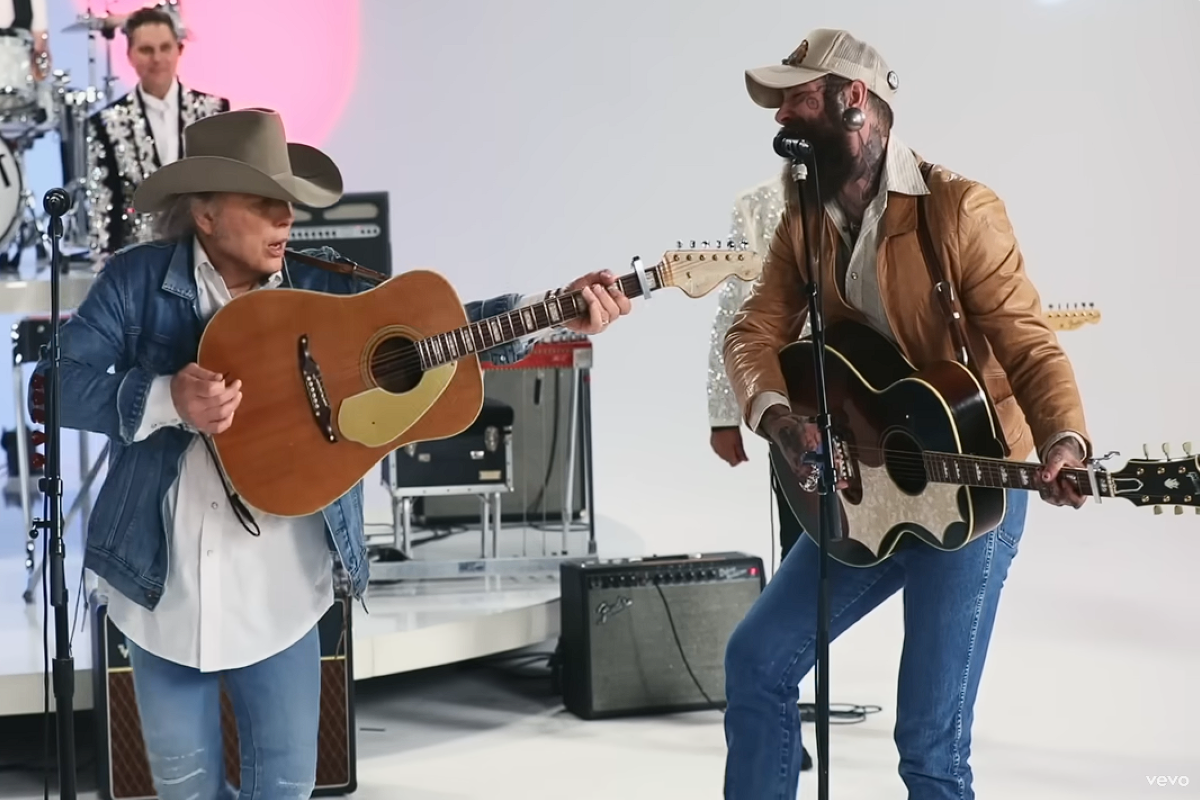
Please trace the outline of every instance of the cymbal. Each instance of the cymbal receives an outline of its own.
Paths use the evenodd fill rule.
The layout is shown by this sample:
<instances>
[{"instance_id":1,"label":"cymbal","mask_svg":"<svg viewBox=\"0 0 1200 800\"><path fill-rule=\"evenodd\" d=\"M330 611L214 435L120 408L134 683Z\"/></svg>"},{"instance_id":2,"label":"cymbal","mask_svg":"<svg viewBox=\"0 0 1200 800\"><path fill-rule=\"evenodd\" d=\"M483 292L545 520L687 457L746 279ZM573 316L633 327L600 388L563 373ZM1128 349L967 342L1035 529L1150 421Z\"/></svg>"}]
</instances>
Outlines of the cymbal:
<instances>
[{"instance_id":1,"label":"cymbal","mask_svg":"<svg viewBox=\"0 0 1200 800\"><path fill-rule=\"evenodd\" d=\"M63 28L61 32L86 32L112 30L119 28L124 22L124 15L112 15L101 17L88 14L77 15L77 21Z\"/></svg>"}]
</instances>

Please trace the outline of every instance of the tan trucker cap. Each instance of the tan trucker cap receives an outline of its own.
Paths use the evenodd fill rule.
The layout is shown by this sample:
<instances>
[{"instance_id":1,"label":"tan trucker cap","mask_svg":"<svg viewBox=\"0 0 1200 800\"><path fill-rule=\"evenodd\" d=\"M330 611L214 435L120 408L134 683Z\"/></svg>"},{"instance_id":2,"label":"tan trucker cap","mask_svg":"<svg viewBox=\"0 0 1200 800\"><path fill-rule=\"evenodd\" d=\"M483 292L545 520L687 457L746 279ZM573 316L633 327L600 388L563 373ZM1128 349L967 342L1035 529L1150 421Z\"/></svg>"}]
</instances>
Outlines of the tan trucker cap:
<instances>
[{"instance_id":1,"label":"tan trucker cap","mask_svg":"<svg viewBox=\"0 0 1200 800\"><path fill-rule=\"evenodd\" d=\"M889 68L878 52L871 46L855 38L845 30L817 29L810 32L797 48L778 65L770 65L746 71L746 82L749 93L754 102L765 108L778 108L783 104L783 91L830 74L861 81L873 92L886 102L892 103L899 84L897 74Z\"/></svg>"}]
</instances>

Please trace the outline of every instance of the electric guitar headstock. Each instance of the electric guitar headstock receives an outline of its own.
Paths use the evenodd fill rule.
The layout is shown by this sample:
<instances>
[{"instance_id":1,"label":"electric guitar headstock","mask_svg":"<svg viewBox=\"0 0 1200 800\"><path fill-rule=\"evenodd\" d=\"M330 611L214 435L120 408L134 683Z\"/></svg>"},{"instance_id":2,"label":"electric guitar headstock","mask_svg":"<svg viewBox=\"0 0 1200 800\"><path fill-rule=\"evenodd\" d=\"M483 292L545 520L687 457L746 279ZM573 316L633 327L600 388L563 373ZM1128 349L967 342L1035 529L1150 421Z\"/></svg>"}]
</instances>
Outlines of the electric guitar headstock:
<instances>
[{"instance_id":1,"label":"electric guitar headstock","mask_svg":"<svg viewBox=\"0 0 1200 800\"><path fill-rule=\"evenodd\" d=\"M1130 459L1122 469L1098 475L1101 497L1123 497L1139 507L1152 506L1155 514L1162 514L1164 506L1174 506L1175 515L1182 515L1185 508L1192 507L1200 515L1200 456L1193 455L1191 442L1181 444L1186 457L1171 459L1169 444L1161 445L1165 459L1157 460L1151 458L1149 446L1143 445L1145 459Z\"/></svg>"},{"instance_id":2,"label":"electric guitar headstock","mask_svg":"<svg viewBox=\"0 0 1200 800\"><path fill-rule=\"evenodd\" d=\"M1076 330L1086 325L1097 324L1101 321L1101 312L1091 303L1086 304L1060 304L1047 306L1044 315L1051 328L1057 331L1065 331Z\"/></svg>"},{"instance_id":3,"label":"electric guitar headstock","mask_svg":"<svg viewBox=\"0 0 1200 800\"><path fill-rule=\"evenodd\" d=\"M691 298L703 297L732 276L744 281L756 280L762 271L763 258L748 248L746 241L738 243L732 240L696 243L693 239L687 249L682 242L677 242L676 249L666 251L661 262L663 285L678 287Z\"/></svg>"}]
</instances>

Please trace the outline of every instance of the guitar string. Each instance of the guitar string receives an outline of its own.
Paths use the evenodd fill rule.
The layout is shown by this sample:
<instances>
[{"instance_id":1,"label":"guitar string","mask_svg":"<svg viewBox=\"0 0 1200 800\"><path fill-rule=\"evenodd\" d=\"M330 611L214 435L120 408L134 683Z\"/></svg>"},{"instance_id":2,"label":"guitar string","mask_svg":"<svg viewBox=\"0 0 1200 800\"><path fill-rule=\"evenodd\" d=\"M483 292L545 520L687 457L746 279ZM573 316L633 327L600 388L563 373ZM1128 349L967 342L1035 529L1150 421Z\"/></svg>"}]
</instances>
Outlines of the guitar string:
<instances>
[{"instance_id":1,"label":"guitar string","mask_svg":"<svg viewBox=\"0 0 1200 800\"><path fill-rule=\"evenodd\" d=\"M520 316L520 308L499 315L475 322L454 330L429 335L413 343L412 349L397 353L381 355L371 361L371 371L376 372L383 370L406 370L420 367L423 360L418 342L427 341L440 336L448 336L465 328L487 328L486 323L497 318L509 317L508 329L516 333L511 319L512 315ZM585 318L588 314L586 306L581 310L576 298L582 297L582 290L573 290L536 304L543 306L556 299L561 310L563 305L570 307L564 314L568 321L578 318ZM673 285L676 274L676 267L665 262L660 262L646 271L658 270L662 277L659 288ZM362 373L361 363L351 366L339 367L326 375L350 377ZM628 275L618 279L618 283L631 283L636 288L636 276ZM523 337L527 333L512 336L491 346L497 347ZM482 350L475 350L461 354L461 358L452 358L446 364L471 355L478 355ZM534 333L555 325L538 326ZM471 338L471 343L476 343L469 333L464 333L463 339ZM562 303L566 298L571 298L570 304Z\"/></svg>"},{"instance_id":2,"label":"guitar string","mask_svg":"<svg viewBox=\"0 0 1200 800\"><path fill-rule=\"evenodd\" d=\"M887 458L884 467L892 474L900 478L924 479L932 483L955 485L980 486L991 488L1013 488L1037 490L1036 482L1028 486L1002 480L1006 472L1033 472L1039 470L1041 465L1030 462L1007 461L963 454L928 451L917 453L910 451L848 444L851 454L860 457L866 455L878 455ZM952 475L948 476L934 469L930 459L948 459L958 462L959 466L978 467L985 478L996 481L995 485L988 483L974 482L969 478L960 482ZM1081 491L1090 494L1091 488L1087 470L1074 467L1065 467L1062 472L1076 478ZM1097 470L1097 477L1102 493L1106 493L1107 487L1106 483L1107 473L1103 470Z\"/></svg>"},{"instance_id":3,"label":"guitar string","mask_svg":"<svg viewBox=\"0 0 1200 800\"><path fill-rule=\"evenodd\" d=\"M384 355L372 361L372 370L420 367L422 360L419 348L414 346L413 350L402 353ZM565 299L570 298L570 311L564 314L568 320L587 316L586 304L582 310L576 299L582 296L582 290L578 289L556 295L553 299L557 300L561 311ZM664 260L645 270L658 272L658 289L674 285L678 268ZM252 454L246 456L247 466L253 468L256 461L265 469L269 467L274 457L266 450L259 452L257 460ZM323 375L336 376L340 373L346 377L361 375L361 364L356 364L352 367L341 367ZM623 289L629 284L631 290L641 288L635 275L631 274L617 278ZM487 319L470 324L465 327L483 326ZM519 312L517 308L496 317L508 316ZM433 334L425 337L422 341L444 334ZM536 305L546 305L549 299ZM687 269L689 265L680 265L680 268ZM477 354L481 351L475 351L466 355ZM516 335L511 341L521 337ZM514 330L510 321L509 328Z\"/></svg>"}]
</instances>

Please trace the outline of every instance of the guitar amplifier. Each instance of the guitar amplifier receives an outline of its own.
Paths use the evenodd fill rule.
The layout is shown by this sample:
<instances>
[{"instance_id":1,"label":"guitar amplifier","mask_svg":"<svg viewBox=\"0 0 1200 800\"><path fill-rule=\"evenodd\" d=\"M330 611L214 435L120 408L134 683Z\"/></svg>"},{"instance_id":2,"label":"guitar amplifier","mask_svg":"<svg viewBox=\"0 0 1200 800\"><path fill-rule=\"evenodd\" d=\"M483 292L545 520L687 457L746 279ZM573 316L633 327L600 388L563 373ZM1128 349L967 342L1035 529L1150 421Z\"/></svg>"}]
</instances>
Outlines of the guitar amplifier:
<instances>
[{"instance_id":1,"label":"guitar amplifier","mask_svg":"<svg viewBox=\"0 0 1200 800\"><path fill-rule=\"evenodd\" d=\"M567 710L584 720L636 714L668 713L725 706L724 654L730 636L762 591L765 581L762 559L739 553L711 554L562 563L561 570L561 647L563 700Z\"/></svg>"},{"instance_id":2,"label":"guitar amplifier","mask_svg":"<svg viewBox=\"0 0 1200 800\"><path fill-rule=\"evenodd\" d=\"M104 800L155 800L156 796L147 759L125 638L107 616L107 605L97 601L93 621L93 675L97 792ZM321 647L321 692L316 786L313 796L352 794L357 789L351 611L352 599L341 595L318 624ZM226 774L227 779L236 789L240 782L240 761L237 726L228 693L222 688L220 701Z\"/></svg>"},{"instance_id":3,"label":"guitar amplifier","mask_svg":"<svg viewBox=\"0 0 1200 800\"><path fill-rule=\"evenodd\" d=\"M328 245L342 255L362 266L388 276L392 275L392 257L390 241L389 201L387 192L345 194L336 204L328 208L318 209L296 204L294 208L295 217L288 246L294 249L316 248Z\"/></svg>"},{"instance_id":4,"label":"guitar amplifier","mask_svg":"<svg viewBox=\"0 0 1200 800\"><path fill-rule=\"evenodd\" d=\"M511 365L483 364L485 397L501 402L513 409L511 491L503 498L501 518L504 523L525 523L544 519L557 523L562 521L564 500L568 477L572 488L570 519L579 520L585 503L586 453L590 451L591 421L579 413L572 464L566 464L571 456L570 428L572 405L572 380L587 380L582 371L591 368L592 341L571 332L538 342L526 358ZM427 527L462 524L479 519L479 500L473 496L425 496L414 502L414 520Z\"/></svg>"}]
</instances>

